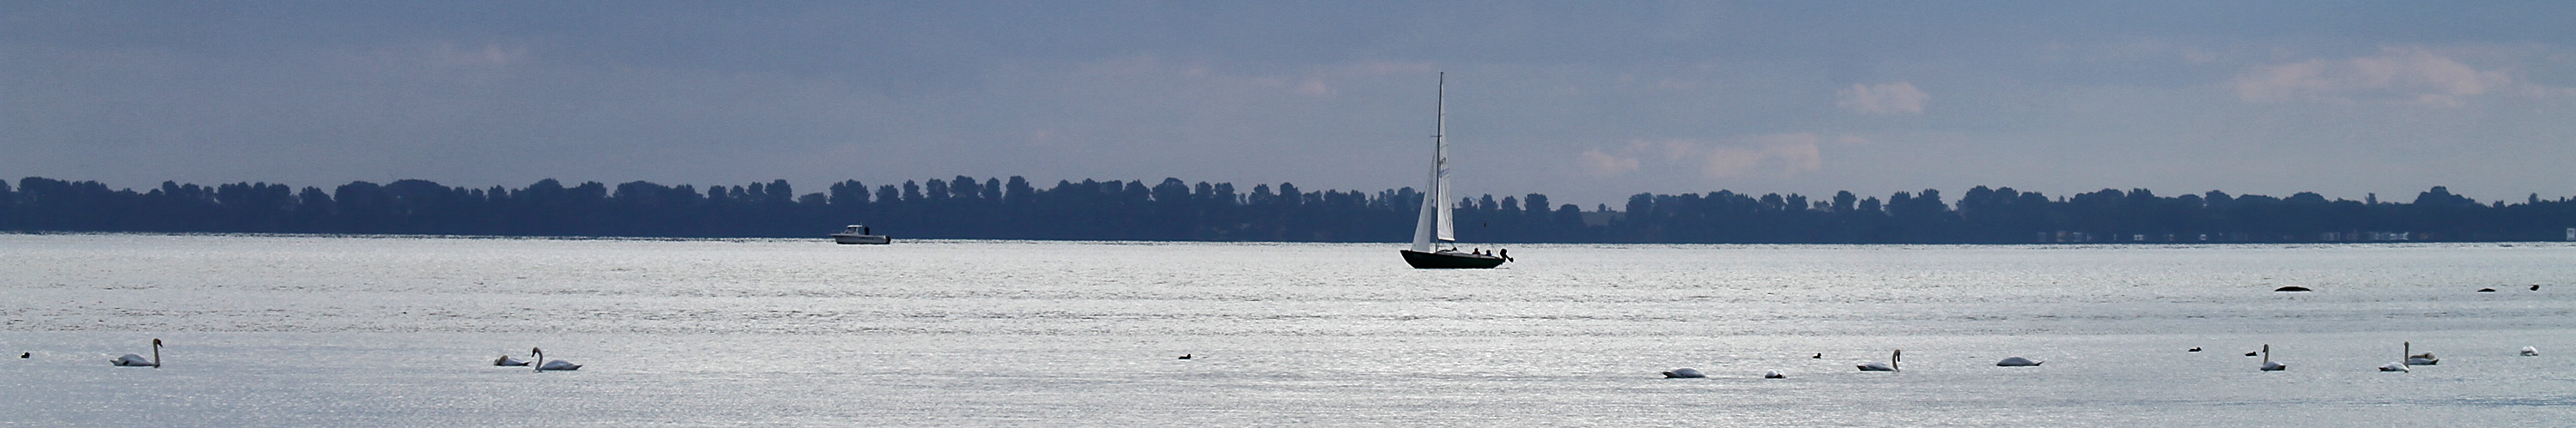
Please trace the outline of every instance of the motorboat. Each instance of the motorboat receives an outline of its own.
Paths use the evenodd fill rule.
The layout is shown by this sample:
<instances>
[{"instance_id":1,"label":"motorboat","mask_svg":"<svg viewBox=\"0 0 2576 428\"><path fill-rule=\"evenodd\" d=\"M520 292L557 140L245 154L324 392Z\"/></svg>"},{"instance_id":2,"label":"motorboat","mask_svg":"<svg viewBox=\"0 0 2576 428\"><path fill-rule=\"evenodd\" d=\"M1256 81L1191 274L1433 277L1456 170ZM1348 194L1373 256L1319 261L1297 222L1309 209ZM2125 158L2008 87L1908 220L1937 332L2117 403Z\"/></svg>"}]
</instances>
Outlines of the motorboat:
<instances>
[{"instance_id":1,"label":"motorboat","mask_svg":"<svg viewBox=\"0 0 2576 428\"><path fill-rule=\"evenodd\" d=\"M889 236L871 234L869 228L864 225L847 225L843 231L831 235L837 244L890 244L891 240Z\"/></svg>"}]
</instances>

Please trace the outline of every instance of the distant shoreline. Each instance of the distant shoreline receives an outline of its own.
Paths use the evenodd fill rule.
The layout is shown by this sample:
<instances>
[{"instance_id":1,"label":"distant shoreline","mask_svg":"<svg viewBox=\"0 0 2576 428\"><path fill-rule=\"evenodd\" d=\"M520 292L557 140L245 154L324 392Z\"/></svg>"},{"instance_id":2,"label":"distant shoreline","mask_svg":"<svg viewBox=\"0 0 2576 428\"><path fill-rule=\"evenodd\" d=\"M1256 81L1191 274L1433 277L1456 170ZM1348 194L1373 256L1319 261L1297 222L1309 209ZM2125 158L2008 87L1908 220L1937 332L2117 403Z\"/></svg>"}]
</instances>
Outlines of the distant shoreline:
<instances>
[{"instance_id":1,"label":"distant shoreline","mask_svg":"<svg viewBox=\"0 0 2576 428\"><path fill-rule=\"evenodd\" d=\"M1260 184L1243 193L1228 182L1061 181L1043 190L1021 178L959 177L874 186L854 181L833 182L825 192L798 193L786 180L702 189L645 182L565 184L549 179L518 189L450 187L427 181L354 182L329 189L262 183L199 185L168 182L148 190L112 189L97 182L24 177L15 187L0 181L0 231L532 237L551 238L819 238L848 224L866 224L899 239L997 239L1051 241L1223 242L1407 242L1423 196L1409 187L1377 191L1303 191L1292 183ZM1949 200L1937 188L1870 198L1843 192L1824 197L1718 191L1702 194L1636 194L1620 207L1550 204L1545 194L1464 197L1454 207L1462 243L1731 244L2146 244L2417 242L2576 242L2576 199L2528 195L2522 204L2480 203L2436 185L2408 202L2333 200L2306 191L2284 198L2211 192L2165 197L2144 189L2108 190L2057 197L1979 185Z\"/></svg>"}]
</instances>

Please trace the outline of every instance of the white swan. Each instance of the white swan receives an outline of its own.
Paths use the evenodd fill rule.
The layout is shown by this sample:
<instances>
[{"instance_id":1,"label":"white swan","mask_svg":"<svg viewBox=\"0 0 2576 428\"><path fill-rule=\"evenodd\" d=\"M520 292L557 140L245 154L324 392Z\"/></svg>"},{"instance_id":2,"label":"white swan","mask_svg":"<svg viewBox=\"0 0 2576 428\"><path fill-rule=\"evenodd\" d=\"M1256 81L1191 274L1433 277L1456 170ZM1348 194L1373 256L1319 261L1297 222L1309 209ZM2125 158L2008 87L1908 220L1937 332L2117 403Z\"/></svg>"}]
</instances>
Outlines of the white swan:
<instances>
[{"instance_id":1,"label":"white swan","mask_svg":"<svg viewBox=\"0 0 2576 428\"><path fill-rule=\"evenodd\" d=\"M1671 371L1661 372L1667 378L1703 378L1706 376L1701 372L1692 368L1679 368Z\"/></svg>"},{"instance_id":2,"label":"white swan","mask_svg":"<svg viewBox=\"0 0 2576 428\"><path fill-rule=\"evenodd\" d=\"M2031 360L2018 356L2004 359L1995 364L1998 366L2005 367L2020 367L2039 366L2043 362Z\"/></svg>"},{"instance_id":3,"label":"white swan","mask_svg":"<svg viewBox=\"0 0 2576 428\"><path fill-rule=\"evenodd\" d=\"M534 364L534 371L570 371L580 369L581 365L562 360L556 360L548 361L543 358L541 348L532 348L532 358L536 361L543 361L542 363Z\"/></svg>"},{"instance_id":4,"label":"white swan","mask_svg":"<svg viewBox=\"0 0 2576 428\"><path fill-rule=\"evenodd\" d=\"M2526 346L2520 349L2520 355L2525 356L2538 356L2540 351L2537 351L2536 347L2530 346Z\"/></svg>"},{"instance_id":5,"label":"white swan","mask_svg":"<svg viewBox=\"0 0 2576 428\"><path fill-rule=\"evenodd\" d=\"M532 363L528 361L515 358L514 356L502 355L492 363L496 366L526 366Z\"/></svg>"},{"instance_id":6,"label":"white swan","mask_svg":"<svg viewBox=\"0 0 2576 428\"><path fill-rule=\"evenodd\" d=\"M1857 366L1860 371L1899 371L1898 363L1901 361L1901 348L1892 353L1890 361L1885 363L1875 362L1864 363Z\"/></svg>"},{"instance_id":7,"label":"white swan","mask_svg":"<svg viewBox=\"0 0 2576 428\"><path fill-rule=\"evenodd\" d=\"M160 339L154 338L152 342L153 357L148 360L138 355L132 354L127 354L110 361L116 366L135 367L143 367L145 366L157 368L161 366L159 351L163 345Z\"/></svg>"},{"instance_id":8,"label":"white swan","mask_svg":"<svg viewBox=\"0 0 2576 428\"><path fill-rule=\"evenodd\" d=\"M2260 371L2282 371L2286 370L2286 365L2282 363L2271 361L2269 353L2269 345L2265 344L2260 352L2263 360Z\"/></svg>"},{"instance_id":9,"label":"white swan","mask_svg":"<svg viewBox=\"0 0 2576 428\"><path fill-rule=\"evenodd\" d=\"M2406 365L2438 365L2439 359L2433 353L2411 354L2411 342L2408 342L2403 345L2405 350L2400 354L2404 356L2403 361Z\"/></svg>"},{"instance_id":10,"label":"white swan","mask_svg":"<svg viewBox=\"0 0 2576 428\"><path fill-rule=\"evenodd\" d=\"M2392 363L2378 367L2378 370L2382 372L2409 372L2410 370L2407 364L2403 362L2392 362Z\"/></svg>"}]
</instances>

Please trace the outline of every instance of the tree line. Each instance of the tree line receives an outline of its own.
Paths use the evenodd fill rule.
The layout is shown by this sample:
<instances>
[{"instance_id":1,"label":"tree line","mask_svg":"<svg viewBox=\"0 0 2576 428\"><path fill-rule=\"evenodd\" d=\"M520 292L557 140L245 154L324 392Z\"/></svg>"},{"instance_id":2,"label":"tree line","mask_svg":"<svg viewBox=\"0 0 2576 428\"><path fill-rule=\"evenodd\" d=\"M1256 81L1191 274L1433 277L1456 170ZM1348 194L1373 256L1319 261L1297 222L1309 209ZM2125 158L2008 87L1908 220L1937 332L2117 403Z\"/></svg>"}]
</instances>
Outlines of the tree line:
<instances>
[{"instance_id":1,"label":"tree line","mask_svg":"<svg viewBox=\"0 0 2576 428\"><path fill-rule=\"evenodd\" d=\"M635 181L612 186L592 181L570 186L549 178L517 189L453 187L422 180L347 183L329 190L264 183L201 185L168 182L147 190L114 189L97 182L27 177L13 186L0 181L0 230L31 232L173 232L667 237L821 237L846 224L866 224L900 239L929 238L1078 240L1391 242L1409 241L1422 194L1411 188L1376 191L1304 190L1289 182L1240 190L1230 183L1064 180L1042 189L1017 176L1006 179L959 176L872 186L854 180L831 183L824 191L799 194L788 181L699 187ZM1863 197L1845 191L1817 201L1799 194L1635 194L1618 210L1552 204L1545 194L1470 197L1454 202L1459 237L1469 242L1662 243L1897 243L2558 241L2576 224L2576 201L2528 196L2523 203L2483 203L2436 186L2407 202L2332 200L2305 191L2286 198L2213 192L2164 197L2145 189L2108 189L2064 197L1978 186L1949 201L1936 189Z\"/></svg>"}]
</instances>

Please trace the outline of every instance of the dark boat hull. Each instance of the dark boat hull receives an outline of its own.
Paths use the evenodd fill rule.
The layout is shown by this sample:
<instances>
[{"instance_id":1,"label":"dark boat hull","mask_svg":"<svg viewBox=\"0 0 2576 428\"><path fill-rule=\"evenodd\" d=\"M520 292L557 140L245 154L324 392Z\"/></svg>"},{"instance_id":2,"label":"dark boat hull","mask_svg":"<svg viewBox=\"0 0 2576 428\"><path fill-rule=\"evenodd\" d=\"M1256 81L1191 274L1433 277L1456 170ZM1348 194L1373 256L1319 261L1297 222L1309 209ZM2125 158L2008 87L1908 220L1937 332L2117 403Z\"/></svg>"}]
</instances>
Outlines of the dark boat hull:
<instances>
[{"instance_id":1,"label":"dark boat hull","mask_svg":"<svg viewBox=\"0 0 2576 428\"><path fill-rule=\"evenodd\" d=\"M1505 262L1501 257L1450 252L1434 253L1417 252L1410 250L1399 250L1407 263L1416 269L1487 269L1496 267Z\"/></svg>"}]
</instances>

